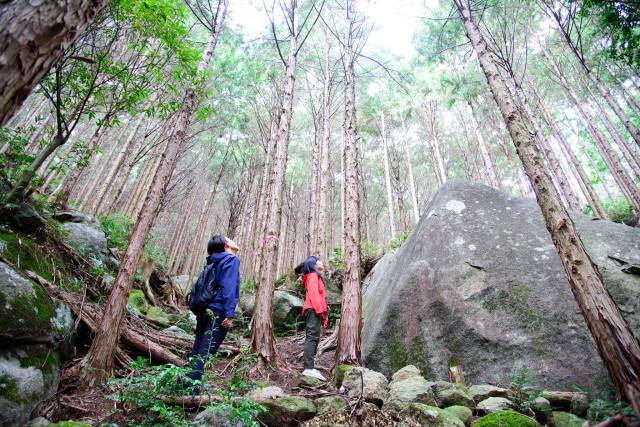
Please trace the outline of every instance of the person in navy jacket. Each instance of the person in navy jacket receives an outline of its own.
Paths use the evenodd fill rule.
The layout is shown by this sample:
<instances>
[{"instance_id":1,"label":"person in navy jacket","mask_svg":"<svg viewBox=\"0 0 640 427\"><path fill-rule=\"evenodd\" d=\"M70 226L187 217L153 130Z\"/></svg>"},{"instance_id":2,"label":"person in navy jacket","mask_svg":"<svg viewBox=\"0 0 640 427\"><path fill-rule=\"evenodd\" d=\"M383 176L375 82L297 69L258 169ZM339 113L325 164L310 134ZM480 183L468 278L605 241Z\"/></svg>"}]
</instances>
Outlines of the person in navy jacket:
<instances>
[{"instance_id":1,"label":"person in navy jacket","mask_svg":"<svg viewBox=\"0 0 640 427\"><path fill-rule=\"evenodd\" d=\"M192 369L188 377L194 380L201 380L203 373L205 360L210 355L215 354L226 336L228 330L232 327L235 309L239 298L240 280L240 259L232 253L239 249L234 242L223 235L215 235L209 241L207 247L208 255L206 259L207 264L215 264L215 282L220 287L205 313L197 316L194 345L190 355Z\"/></svg>"}]
</instances>

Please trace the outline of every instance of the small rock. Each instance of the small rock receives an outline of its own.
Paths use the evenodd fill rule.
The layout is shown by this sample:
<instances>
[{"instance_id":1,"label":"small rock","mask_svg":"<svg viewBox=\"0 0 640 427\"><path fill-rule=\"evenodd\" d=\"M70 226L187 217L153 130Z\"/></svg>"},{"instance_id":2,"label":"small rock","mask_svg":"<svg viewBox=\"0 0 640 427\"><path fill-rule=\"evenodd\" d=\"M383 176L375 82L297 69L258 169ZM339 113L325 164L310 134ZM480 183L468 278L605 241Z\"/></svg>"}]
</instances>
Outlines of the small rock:
<instances>
[{"instance_id":1,"label":"small rock","mask_svg":"<svg viewBox=\"0 0 640 427\"><path fill-rule=\"evenodd\" d=\"M290 396L286 395L272 399L266 400L258 402L270 409L268 413L259 415L260 420L269 426L274 427L290 427L297 426L302 422L310 419L314 417L317 411L315 406L312 401L302 396Z\"/></svg>"},{"instance_id":2,"label":"small rock","mask_svg":"<svg viewBox=\"0 0 640 427\"><path fill-rule=\"evenodd\" d=\"M138 289L133 289L130 293L128 299L127 305L130 310L136 314L145 314L147 311L148 305L143 292Z\"/></svg>"},{"instance_id":3,"label":"small rock","mask_svg":"<svg viewBox=\"0 0 640 427\"><path fill-rule=\"evenodd\" d=\"M484 416L480 418L473 423L473 427L492 427L501 426L534 427L540 427L540 424L535 420L526 416L510 410L505 410L501 411L497 411ZM502 399L500 398L489 398L492 399Z\"/></svg>"},{"instance_id":4,"label":"small rock","mask_svg":"<svg viewBox=\"0 0 640 427\"><path fill-rule=\"evenodd\" d=\"M163 330L162 329L162 333L170 335L176 337L188 338L192 338L192 335L189 334L177 326L173 325Z\"/></svg>"},{"instance_id":5,"label":"small rock","mask_svg":"<svg viewBox=\"0 0 640 427\"><path fill-rule=\"evenodd\" d=\"M430 405L436 405L435 397L430 385L423 377L418 375L405 378L401 380L393 380L389 385L389 397L384 403L384 407L399 410L406 409L410 403L422 403Z\"/></svg>"},{"instance_id":6,"label":"small rock","mask_svg":"<svg viewBox=\"0 0 640 427\"><path fill-rule=\"evenodd\" d=\"M413 403L409 405L409 413L424 427L464 427L464 423L456 417L446 412L442 409L420 403Z\"/></svg>"},{"instance_id":7,"label":"small rock","mask_svg":"<svg viewBox=\"0 0 640 427\"><path fill-rule=\"evenodd\" d=\"M510 390L504 388L498 387L491 385L473 385L468 389L474 401L477 403L490 397L500 397L507 398Z\"/></svg>"},{"instance_id":8,"label":"small rock","mask_svg":"<svg viewBox=\"0 0 640 427\"><path fill-rule=\"evenodd\" d=\"M24 204L16 209L9 212L7 216L15 228L29 234L33 234L46 226L46 220L42 217L38 211L28 204Z\"/></svg>"},{"instance_id":9,"label":"small rock","mask_svg":"<svg viewBox=\"0 0 640 427\"><path fill-rule=\"evenodd\" d=\"M340 388L347 375L347 373L354 367L346 364L342 364L335 367L334 372L334 381L337 388Z\"/></svg>"},{"instance_id":10,"label":"small rock","mask_svg":"<svg viewBox=\"0 0 640 427\"><path fill-rule=\"evenodd\" d=\"M320 387L326 383L317 378L309 376L303 375L301 375L298 382L298 386L302 388L309 388L314 389Z\"/></svg>"},{"instance_id":11,"label":"small rock","mask_svg":"<svg viewBox=\"0 0 640 427\"><path fill-rule=\"evenodd\" d=\"M443 409L444 412L461 420L465 425L469 423L471 419L472 415L472 410L465 406L455 405Z\"/></svg>"},{"instance_id":12,"label":"small rock","mask_svg":"<svg viewBox=\"0 0 640 427\"><path fill-rule=\"evenodd\" d=\"M587 394L579 394L573 396L571 400L570 409L571 413L581 417L586 415L589 405L589 400Z\"/></svg>"},{"instance_id":13,"label":"small rock","mask_svg":"<svg viewBox=\"0 0 640 427\"><path fill-rule=\"evenodd\" d=\"M506 410L514 407L513 402L505 398L497 397L490 397L478 403L476 409L480 412L489 413Z\"/></svg>"},{"instance_id":14,"label":"small rock","mask_svg":"<svg viewBox=\"0 0 640 427\"><path fill-rule=\"evenodd\" d=\"M283 390L279 387L275 386L268 386L266 387L259 387L254 389L248 393L245 397L250 400L260 403L265 400L274 399L285 395Z\"/></svg>"},{"instance_id":15,"label":"small rock","mask_svg":"<svg viewBox=\"0 0 640 427\"><path fill-rule=\"evenodd\" d=\"M551 412L551 403L546 398L542 397L538 397L534 399L533 404L533 409L537 412Z\"/></svg>"},{"instance_id":16,"label":"small rock","mask_svg":"<svg viewBox=\"0 0 640 427\"><path fill-rule=\"evenodd\" d=\"M234 418L232 409L227 407L218 407L214 406L198 414L194 420L198 426L203 427L244 427L248 425L243 422Z\"/></svg>"},{"instance_id":17,"label":"small rock","mask_svg":"<svg viewBox=\"0 0 640 427\"><path fill-rule=\"evenodd\" d=\"M46 427L52 424L49 420L43 417L38 417L26 423L25 427Z\"/></svg>"},{"instance_id":18,"label":"small rock","mask_svg":"<svg viewBox=\"0 0 640 427\"><path fill-rule=\"evenodd\" d=\"M445 407L457 405L461 406L465 406L473 408L475 405L473 398L466 387L459 384L449 383L451 382L437 381L432 387L435 393L436 402L438 407Z\"/></svg>"},{"instance_id":19,"label":"small rock","mask_svg":"<svg viewBox=\"0 0 640 427\"><path fill-rule=\"evenodd\" d=\"M418 368L413 365L407 365L396 372L392 376L392 381L400 381L409 378L413 377L420 376L420 372Z\"/></svg>"},{"instance_id":20,"label":"small rock","mask_svg":"<svg viewBox=\"0 0 640 427\"><path fill-rule=\"evenodd\" d=\"M160 307L150 306L147 310L146 316L151 319L161 324L166 325L170 323L170 320L167 314Z\"/></svg>"},{"instance_id":21,"label":"small rock","mask_svg":"<svg viewBox=\"0 0 640 427\"><path fill-rule=\"evenodd\" d=\"M342 397L336 396L326 396L318 398L313 401L315 406L317 410L317 414L320 415L331 412L341 412L345 410L347 405L345 401Z\"/></svg>"},{"instance_id":22,"label":"small rock","mask_svg":"<svg viewBox=\"0 0 640 427\"><path fill-rule=\"evenodd\" d=\"M380 407L387 398L388 394L388 382L385 376L378 372L362 367L353 367L347 373L342 385L349 397L357 397L362 396L367 401L375 404Z\"/></svg>"},{"instance_id":23,"label":"small rock","mask_svg":"<svg viewBox=\"0 0 640 427\"><path fill-rule=\"evenodd\" d=\"M573 414L565 412L555 411L551 414L553 414L553 420L556 427L581 427L587 421Z\"/></svg>"}]
</instances>

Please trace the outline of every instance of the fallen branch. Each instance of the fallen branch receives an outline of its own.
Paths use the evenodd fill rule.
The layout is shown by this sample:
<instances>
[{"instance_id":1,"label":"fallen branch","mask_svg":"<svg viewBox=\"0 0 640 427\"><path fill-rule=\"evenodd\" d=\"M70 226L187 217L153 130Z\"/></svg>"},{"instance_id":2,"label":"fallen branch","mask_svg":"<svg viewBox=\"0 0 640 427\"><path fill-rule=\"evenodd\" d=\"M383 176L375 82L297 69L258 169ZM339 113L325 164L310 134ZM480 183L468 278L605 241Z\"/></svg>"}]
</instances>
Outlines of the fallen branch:
<instances>
[{"instance_id":1,"label":"fallen branch","mask_svg":"<svg viewBox=\"0 0 640 427\"><path fill-rule=\"evenodd\" d=\"M624 416L620 414L618 414L596 425L595 427L612 427L625 424L624 423Z\"/></svg>"},{"instance_id":2,"label":"fallen branch","mask_svg":"<svg viewBox=\"0 0 640 427\"><path fill-rule=\"evenodd\" d=\"M209 405L212 402L222 402L223 400L221 396L202 395L198 396L158 396L158 399L163 402L169 404L179 406L186 408L198 408Z\"/></svg>"},{"instance_id":3,"label":"fallen branch","mask_svg":"<svg viewBox=\"0 0 640 427\"><path fill-rule=\"evenodd\" d=\"M78 317L95 333L97 329L97 324L102 320L103 312L103 308L97 304L84 302L84 304L81 303L79 296L67 292L59 288L37 274L27 270L25 273L28 277L42 285L50 295L64 302L74 313ZM122 343L149 357L152 361L164 363L171 363L177 366L184 366L184 360L170 351L166 349L160 344L129 328L126 327L122 328L120 339ZM116 356L119 360L127 360L127 356L119 354L117 349Z\"/></svg>"}]
</instances>

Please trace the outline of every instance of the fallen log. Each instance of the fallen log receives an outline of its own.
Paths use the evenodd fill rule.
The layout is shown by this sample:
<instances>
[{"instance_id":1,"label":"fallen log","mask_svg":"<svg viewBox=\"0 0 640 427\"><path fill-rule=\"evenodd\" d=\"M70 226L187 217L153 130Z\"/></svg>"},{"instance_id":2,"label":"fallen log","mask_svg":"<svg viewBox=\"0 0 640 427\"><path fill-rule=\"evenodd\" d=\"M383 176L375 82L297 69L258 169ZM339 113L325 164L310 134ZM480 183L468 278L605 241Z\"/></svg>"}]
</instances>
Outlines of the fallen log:
<instances>
[{"instance_id":1,"label":"fallen log","mask_svg":"<svg viewBox=\"0 0 640 427\"><path fill-rule=\"evenodd\" d=\"M102 307L96 304L85 302L82 297L65 291L51 283L37 274L27 270L25 274L30 278L34 280L44 287L50 295L64 302L74 313L74 314L90 328L92 332L96 331L98 322L102 320ZM122 328L120 339L122 343L143 354L148 356L152 362L171 363L177 366L184 366L184 360L170 351L166 349L160 344L127 327ZM119 360L126 360L126 356L120 355Z\"/></svg>"},{"instance_id":2,"label":"fallen log","mask_svg":"<svg viewBox=\"0 0 640 427\"><path fill-rule=\"evenodd\" d=\"M208 405L213 402L221 402L223 401L222 397L218 396L204 395L200 395L196 396L158 396L158 400L168 404L179 406L186 408L199 408Z\"/></svg>"}]
</instances>

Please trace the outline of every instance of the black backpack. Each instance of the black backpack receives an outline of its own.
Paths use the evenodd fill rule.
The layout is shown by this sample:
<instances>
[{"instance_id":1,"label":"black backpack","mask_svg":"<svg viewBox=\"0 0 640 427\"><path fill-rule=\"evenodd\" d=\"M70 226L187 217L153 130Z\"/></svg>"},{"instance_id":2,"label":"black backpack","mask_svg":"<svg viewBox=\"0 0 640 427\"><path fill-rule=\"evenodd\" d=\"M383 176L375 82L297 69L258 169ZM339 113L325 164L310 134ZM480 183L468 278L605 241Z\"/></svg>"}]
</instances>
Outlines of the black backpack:
<instances>
[{"instance_id":1,"label":"black backpack","mask_svg":"<svg viewBox=\"0 0 640 427\"><path fill-rule=\"evenodd\" d=\"M186 301L188 306L193 313L197 315L203 314L209 305L214 299L220 287L215 278L215 264L207 264L193 285L190 292L187 296Z\"/></svg>"}]
</instances>

